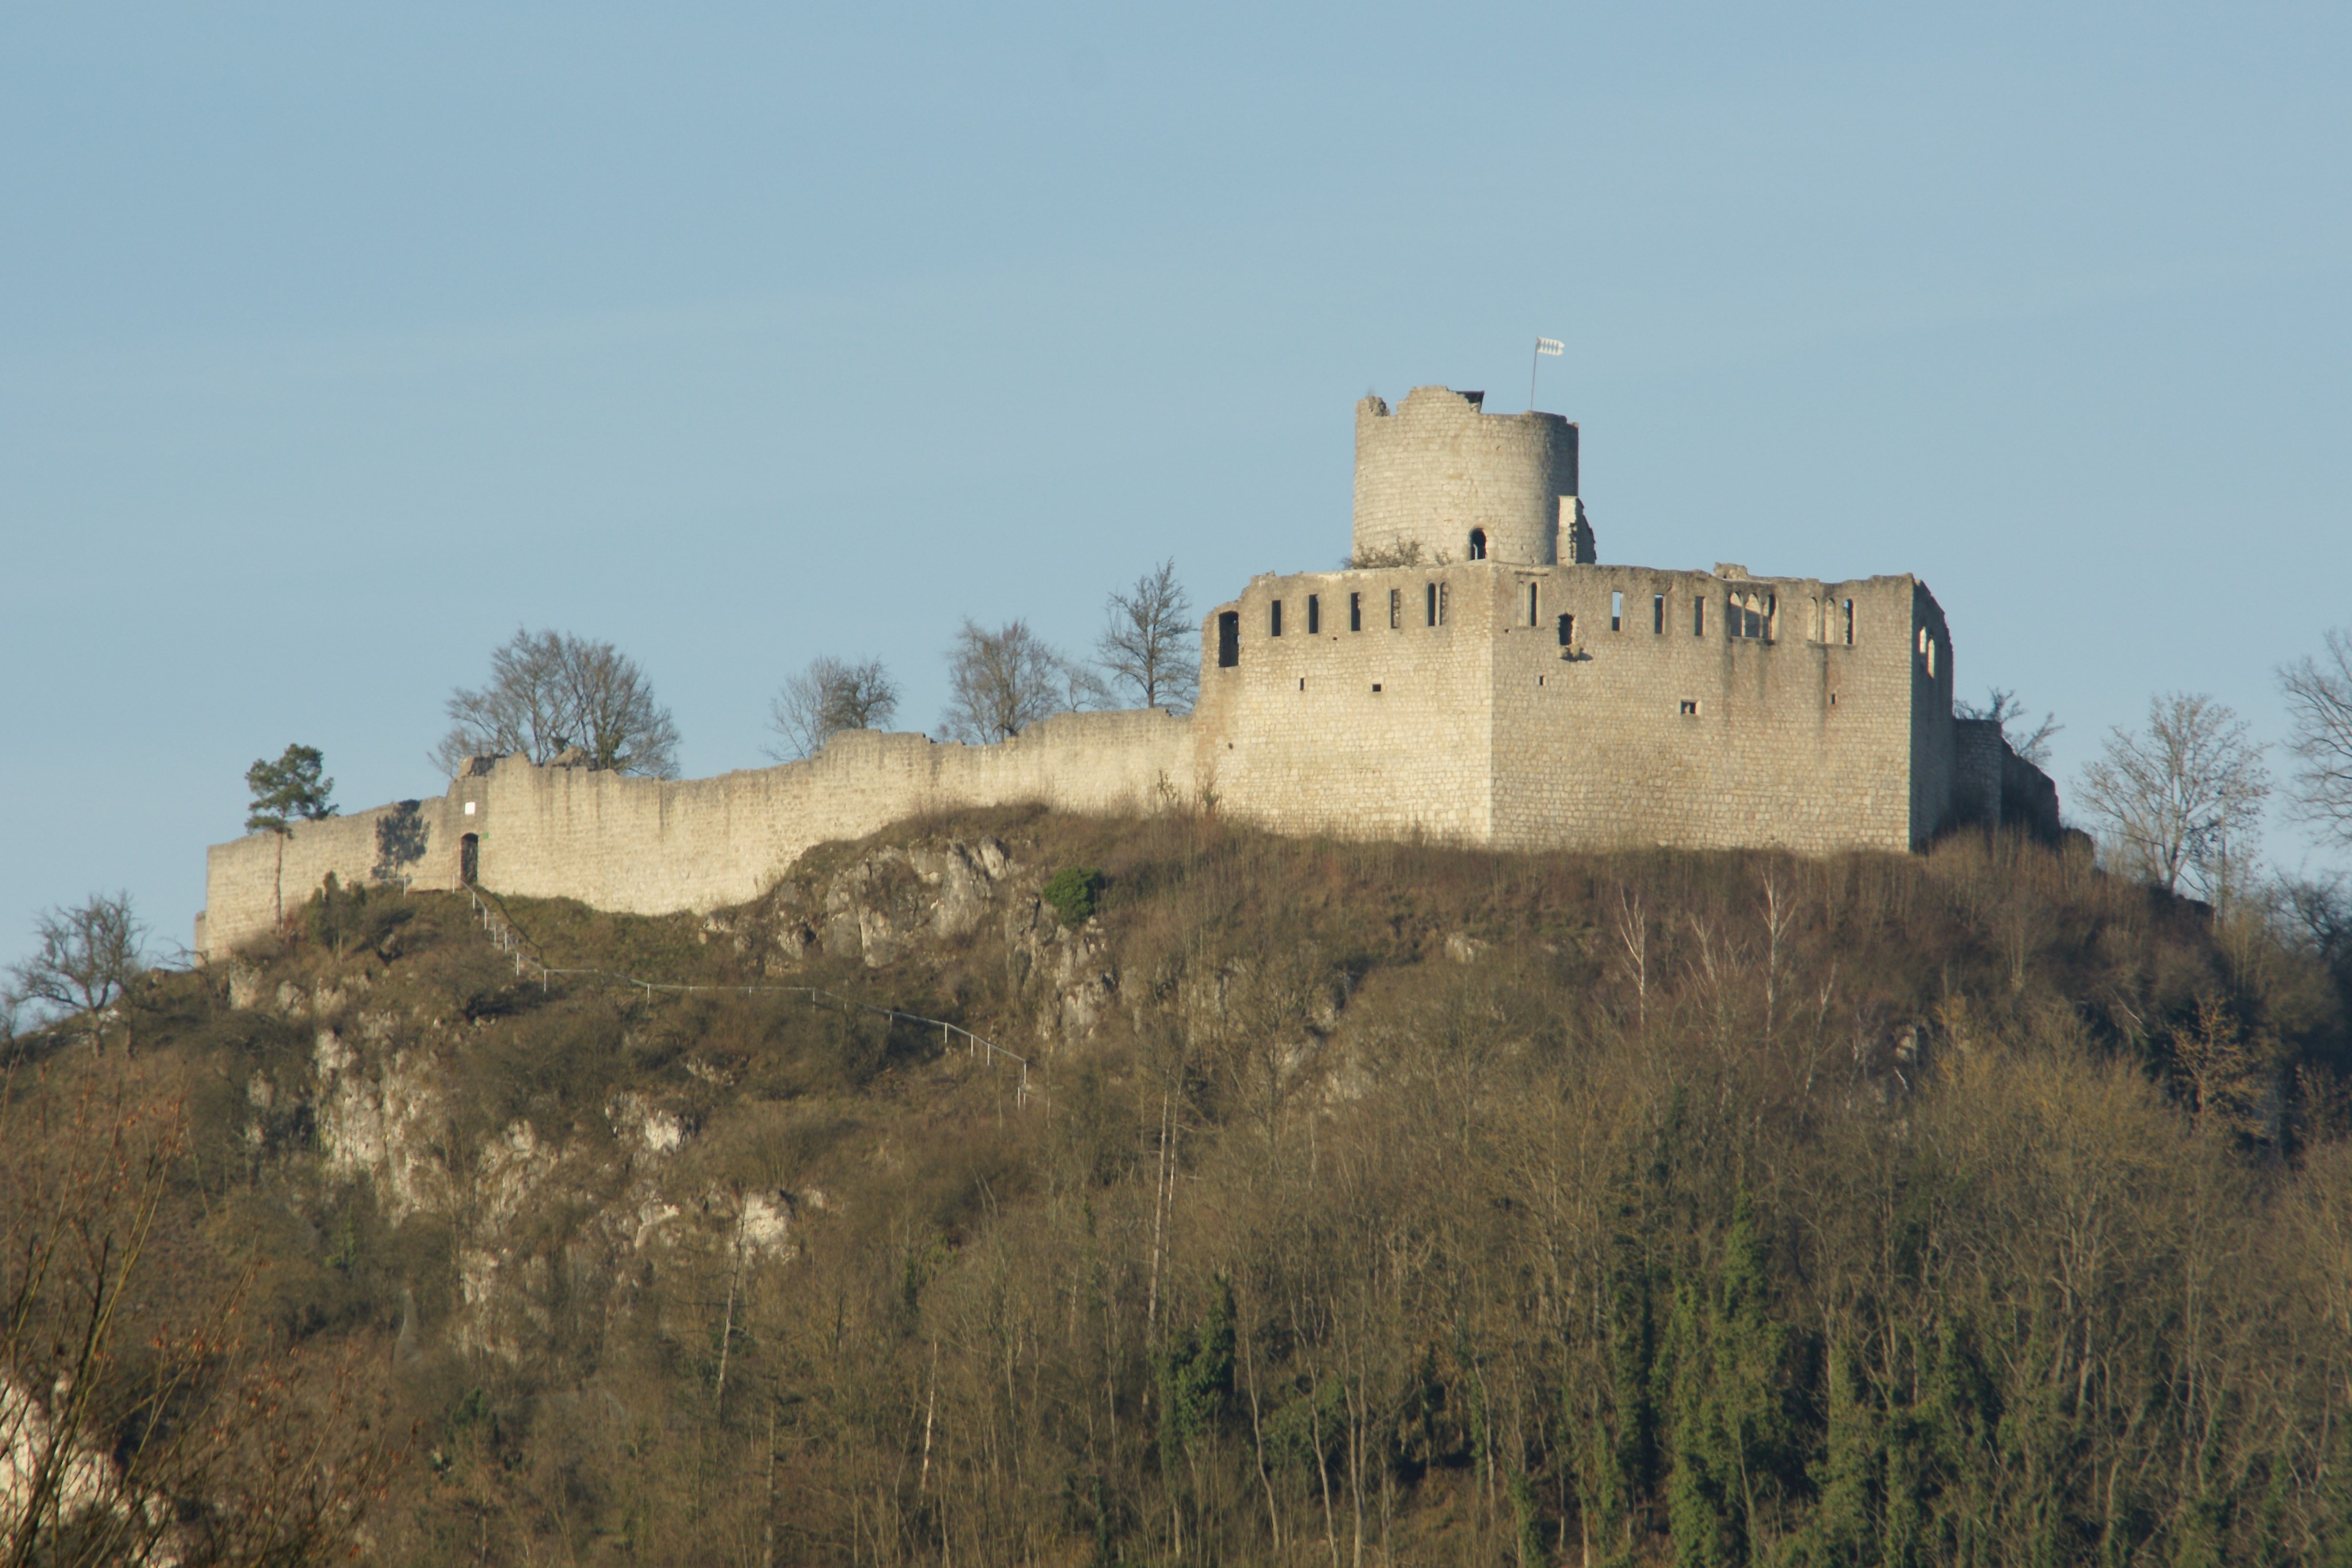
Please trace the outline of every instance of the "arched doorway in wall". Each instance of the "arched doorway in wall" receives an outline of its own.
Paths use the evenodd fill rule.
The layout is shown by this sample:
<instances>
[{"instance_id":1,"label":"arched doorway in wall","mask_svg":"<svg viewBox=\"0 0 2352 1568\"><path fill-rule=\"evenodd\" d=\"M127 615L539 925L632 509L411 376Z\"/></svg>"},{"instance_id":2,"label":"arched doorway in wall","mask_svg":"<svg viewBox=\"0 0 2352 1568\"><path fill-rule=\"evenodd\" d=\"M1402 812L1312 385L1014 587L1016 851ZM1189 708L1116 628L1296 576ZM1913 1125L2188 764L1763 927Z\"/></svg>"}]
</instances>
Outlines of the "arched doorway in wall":
<instances>
[{"instance_id":1,"label":"arched doorway in wall","mask_svg":"<svg viewBox=\"0 0 2352 1568\"><path fill-rule=\"evenodd\" d=\"M1467 559L1477 560L1486 559L1488 549L1485 530L1473 528L1469 536Z\"/></svg>"},{"instance_id":2,"label":"arched doorway in wall","mask_svg":"<svg viewBox=\"0 0 2352 1568\"><path fill-rule=\"evenodd\" d=\"M479 865L478 834L469 832L462 835L460 842L460 879L462 884L472 885L478 880Z\"/></svg>"}]
</instances>

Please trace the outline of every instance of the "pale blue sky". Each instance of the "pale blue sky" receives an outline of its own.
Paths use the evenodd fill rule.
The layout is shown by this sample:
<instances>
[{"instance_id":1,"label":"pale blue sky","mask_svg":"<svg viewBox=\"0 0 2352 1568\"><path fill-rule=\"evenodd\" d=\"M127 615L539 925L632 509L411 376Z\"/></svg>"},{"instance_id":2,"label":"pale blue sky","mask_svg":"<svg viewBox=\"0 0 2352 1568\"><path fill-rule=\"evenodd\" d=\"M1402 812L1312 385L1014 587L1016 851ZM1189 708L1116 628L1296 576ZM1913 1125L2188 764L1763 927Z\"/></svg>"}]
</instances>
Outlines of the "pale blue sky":
<instances>
[{"instance_id":1,"label":"pale blue sky","mask_svg":"<svg viewBox=\"0 0 2352 1568\"><path fill-rule=\"evenodd\" d=\"M443 7L9 5L0 18L0 960L23 952L37 909L122 885L172 941L202 903L203 847L239 831L246 766L297 739L323 747L347 807L434 792L442 702L519 623L608 637L638 657L677 716L690 775L761 764L768 695L814 653L883 656L905 683L908 728L934 723L957 619L1024 616L1066 647L1092 639L1105 590L1170 553L1204 608L1258 571L1328 566L1346 549L1353 400L1440 381L1519 406L1534 334L1564 339L1539 400L1583 423L1584 485L1604 560L1833 575L1918 571L1951 615L1962 689L2011 685L2059 714L2061 789L2103 733L2165 687L2211 691L2278 736L2272 669L2352 619L2342 475L2352 329L2352 7L2049 5L1922 6Z\"/></svg>"}]
</instances>

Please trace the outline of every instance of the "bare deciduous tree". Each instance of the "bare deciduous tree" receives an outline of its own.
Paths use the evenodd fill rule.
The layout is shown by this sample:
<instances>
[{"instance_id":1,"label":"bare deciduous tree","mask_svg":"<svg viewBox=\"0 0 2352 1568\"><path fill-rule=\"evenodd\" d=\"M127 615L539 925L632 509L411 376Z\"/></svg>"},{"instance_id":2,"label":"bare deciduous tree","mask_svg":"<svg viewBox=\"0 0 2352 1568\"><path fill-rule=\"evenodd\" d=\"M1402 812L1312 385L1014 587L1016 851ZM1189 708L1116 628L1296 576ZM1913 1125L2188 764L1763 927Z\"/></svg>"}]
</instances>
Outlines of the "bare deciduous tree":
<instances>
[{"instance_id":1,"label":"bare deciduous tree","mask_svg":"<svg viewBox=\"0 0 2352 1568\"><path fill-rule=\"evenodd\" d=\"M1003 740L1064 708L1068 695L1067 662L1018 619L992 632L966 618L950 654L951 697L939 730L942 737L982 745Z\"/></svg>"},{"instance_id":2,"label":"bare deciduous tree","mask_svg":"<svg viewBox=\"0 0 2352 1568\"><path fill-rule=\"evenodd\" d=\"M879 659L853 663L820 655L803 671L787 678L772 703L770 726L782 744L768 749L768 755L783 761L816 755L833 736L843 731L884 727L895 715L900 692Z\"/></svg>"},{"instance_id":3,"label":"bare deciduous tree","mask_svg":"<svg viewBox=\"0 0 2352 1568\"><path fill-rule=\"evenodd\" d=\"M2086 811L2100 824L2129 873L2176 893L2185 875L2200 894L2219 903L2243 876L2249 843L2271 785L2260 751L2234 710L2202 694L2167 693L2151 699L2147 731L2137 734L2111 728L2102 757L2084 766L2079 795Z\"/></svg>"},{"instance_id":4,"label":"bare deciduous tree","mask_svg":"<svg viewBox=\"0 0 2352 1568\"><path fill-rule=\"evenodd\" d=\"M1139 577L1129 591L1112 591L1107 605L1107 626L1097 643L1097 662L1118 683L1132 691L1144 707L1190 708L1198 690L1198 634L1189 597L1177 579L1171 558Z\"/></svg>"},{"instance_id":5,"label":"bare deciduous tree","mask_svg":"<svg viewBox=\"0 0 2352 1568\"><path fill-rule=\"evenodd\" d=\"M1115 699L1109 685L1091 668L1075 660L1064 660L1060 672L1060 711L1075 712L1104 709L1113 706Z\"/></svg>"},{"instance_id":6,"label":"bare deciduous tree","mask_svg":"<svg viewBox=\"0 0 2352 1568\"><path fill-rule=\"evenodd\" d=\"M116 1088L110 1101L89 1090L65 1103L0 1082L0 1104L14 1134L0 1156L0 1563L86 1565L276 1563L293 1568L348 1560L367 1505L391 1468L379 1408L362 1404L348 1379L306 1376L294 1354L238 1342L254 1263L232 1272L195 1264L173 1235L173 1192L188 1181L189 1133L183 1109Z\"/></svg>"},{"instance_id":7,"label":"bare deciduous tree","mask_svg":"<svg viewBox=\"0 0 2352 1568\"><path fill-rule=\"evenodd\" d=\"M100 1019L144 968L142 947L146 928L134 914L127 892L111 895L95 894L77 908L52 910L37 918L37 952L9 967L8 1010L27 1005L85 1020L93 1039L99 1038Z\"/></svg>"},{"instance_id":8,"label":"bare deciduous tree","mask_svg":"<svg viewBox=\"0 0 2352 1568\"><path fill-rule=\"evenodd\" d=\"M2352 631L2338 628L2326 633L2325 658L2306 657L2282 669L2279 675L2295 730L2289 745L2299 760L2292 788L2296 816L2324 828L2345 843L2352 844Z\"/></svg>"},{"instance_id":9,"label":"bare deciduous tree","mask_svg":"<svg viewBox=\"0 0 2352 1568\"><path fill-rule=\"evenodd\" d=\"M676 778L678 735L667 710L657 702L642 670L612 644L558 632L518 631L513 639L492 653L492 680L481 689L455 691L446 707L455 725L434 753L436 763L453 778L471 757L520 753L534 763L546 764L573 747L584 751L589 767L658 778Z\"/></svg>"},{"instance_id":10,"label":"bare deciduous tree","mask_svg":"<svg viewBox=\"0 0 2352 1568\"><path fill-rule=\"evenodd\" d=\"M2051 739L2065 727L2055 721L2054 714L2046 712L2039 726L2029 731L2023 727L2028 718L2027 709L2012 690L1994 686L1990 692L1988 704L1979 706L1963 702L1955 703L1955 716L1973 720L1992 720L2000 725L2003 739L2017 757L2040 768L2047 765L2051 758Z\"/></svg>"}]
</instances>

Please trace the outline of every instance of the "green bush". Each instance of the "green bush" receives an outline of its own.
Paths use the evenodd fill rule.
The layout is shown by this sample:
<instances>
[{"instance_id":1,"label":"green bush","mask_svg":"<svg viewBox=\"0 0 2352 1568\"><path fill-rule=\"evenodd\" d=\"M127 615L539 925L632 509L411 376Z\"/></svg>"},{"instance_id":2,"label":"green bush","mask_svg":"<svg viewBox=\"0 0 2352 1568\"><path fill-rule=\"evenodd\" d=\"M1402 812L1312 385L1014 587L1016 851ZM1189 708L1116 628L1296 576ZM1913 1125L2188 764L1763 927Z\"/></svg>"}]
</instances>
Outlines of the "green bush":
<instances>
[{"instance_id":1,"label":"green bush","mask_svg":"<svg viewBox=\"0 0 2352 1568\"><path fill-rule=\"evenodd\" d=\"M1064 925L1075 927L1083 925L1093 914L1096 904L1096 894L1102 883L1101 875L1096 868L1071 866L1058 871L1045 884L1041 896L1055 909Z\"/></svg>"}]
</instances>

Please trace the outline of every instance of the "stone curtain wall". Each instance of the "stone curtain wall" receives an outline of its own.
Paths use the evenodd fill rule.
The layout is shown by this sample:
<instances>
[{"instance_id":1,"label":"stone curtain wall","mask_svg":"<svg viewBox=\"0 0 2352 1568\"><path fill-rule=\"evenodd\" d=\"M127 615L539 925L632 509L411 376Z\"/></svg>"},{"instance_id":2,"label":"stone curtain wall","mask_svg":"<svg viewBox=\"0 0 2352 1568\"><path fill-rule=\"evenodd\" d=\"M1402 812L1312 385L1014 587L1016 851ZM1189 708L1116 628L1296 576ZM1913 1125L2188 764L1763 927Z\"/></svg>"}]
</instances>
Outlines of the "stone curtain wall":
<instances>
[{"instance_id":1,"label":"stone curtain wall","mask_svg":"<svg viewBox=\"0 0 2352 1568\"><path fill-rule=\"evenodd\" d=\"M1134 811L1194 797L1190 721L1156 710L1058 716L999 746L938 745L917 734L843 733L815 759L698 780L665 781L503 758L486 773L455 779L446 798L419 803L429 845L410 883L421 891L456 888L464 834L478 836L479 883L497 893L576 898L602 909L646 914L715 907L756 897L804 851L824 841L855 838L925 810L1033 802L1076 811ZM269 929L275 917L276 845L257 833L208 852L206 911L199 925L198 950L218 955ZM378 857L376 821L397 808L299 825L287 841L285 904L297 908L332 871L345 883L367 881Z\"/></svg>"},{"instance_id":2,"label":"stone curtain wall","mask_svg":"<svg viewBox=\"0 0 2352 1568\"><path fill-rule=\"evenodd\" d=\"M1508 847L1780 847L1811 854L1860 847L1902 851L1919 840L1912 823L1913 690L1905 637L1911 628L1913 584L1908 577L1837 583L1597 566L1495 571L1495 592L1520 612L1496 649L1496 843ZM1732 597L1776 606L1763 637L1727 635ZM1856 642L1843 643L1843 602L1855 602ZM1538 590L1539 625L1524 626L1528 587ZM1559 644L1559 615L1574 615L1573 645ZM1620 629L1611 631L1612 593L1622 595ZM1664 595L1663 629L1654 630L1657 595ZM1705 622L1694 622L1694 601L1705 602Z\"/></svg>"},{"instance_id":3,"label":"stone curtain wall","mask_svg":"<svg viewBox=\"0 0 2352 1568\"><path fill-rule=\"evenodd\" d=\"M424 855L404 871L419 890L457 887L465 835L477 836L479 881L489 889L643 914L707 908L753 899L814 843L857 837L922 811L1031 801L1076 811L1131 812L1196 801L1277 832L1433 841L1513 849L1773 846L1805 853L1910 848L1989 803L2055 831L2055 789L2037 771L1954 726L1949 636L1931 594L1909 576L1840 583L1602 566L1520 566L1489 561L1261 578L1206 619L1201 703L1189 721L1154 711L1058 716L997 747L940 746L919 735L848 732L805 762L672 783L504 759L404 810ZM211 850L199 951L226 952L275 919L278 841L260 833ZM349 885L375 876L390 807L297 827L285 841L284 902L297 908L331 873ZM1757 604L1759 635L1729 636L1734 601ZM1237 617L1237 664L1218 664L1218 622ZM1430 623L1431 592L1442 591L1442 622ZM1560 645L1560 616L1573 616L1572 643ZM1360 596L1361 630L1350 630L1350 594Z\"/></svg>"},{"instance_id":4,"label":"stone curtain wall","mask_svg":"<svg viewBox=\"0 0 2352 1568\"><path fill-rule=\"evenodd\" d=\"M1216 613L1206 623L1201 695L1194 720L1201 751L1198 771L1225 813L1278 831L1362 838L1423 837L1471 845L1491 841L1491 605L1476 587L1487 568L1461 566L1259 577L1218 613L1239 612L1240 664L1222 668L1215 663ZM1446 623L1427 624L1430 586L1445 589ZM1349 593L1361 594L1363 630L1350 632ZM1273 604L1283 606L1284 635L1272 635ZM1390 626L1389 593L1399 594L1398 627ZM1309 632L1309 595L1317 599L1318 631Z\"/></svg>"},{"instance_id":5,"label":"stone curtain wall","mask_svg":"<svg viewBox=\"0 0 2352 1568\"><path fill-rule=\"evenodd\" d=\"M257 833L207 849L206 908L198 917L194 946L199 956L227 950L271 928L276 920L279 844L276 834ZM293 825L285 838L282 883L286 908L298 908L332 873L342 885L362 885L373 880L383 852L380 826L401 816L404 807L394 805ZM457 885L458 831L449 825L457 808L450 798L410 801L424 840L422 859L394 870L418 891L446 891Z\"/></svg>"},{"instance_id":6,"label":"stone curtain wall","mask_svg":"<svg viewBox=\"0 0 2352 1568\"><path fill-rule=\"evenodd\" d=\"M1912 844L1923 845L1953 818L1957 752L1952 707L1955 661L1949 633L1942 611L1924 583L1913 583L1911 665L1912 729Z\"/></svg>"},{"instance_id":7,"label":"stone curtain wall","mask_svg":"<svg viewBox=\"0 0 2352 1568\"><path fill-rule=\"evenodd\" d=\"M2009 752L1998 722L1989 719L1954 720L1954 753L1951 814L1954 821L1994 826L2000 824L2004 756Z\"/></svg>"},{"instance_id":8,"label":"stone curtain wall","mask_svg":"<svg viewBox=\"0 0 2352 1568\"><path fill-rule=\"evenodd\" d=\"M1358 403L1353 545L1357 556L1419 543L1428 559L1465 560L1472 529L1486 531L1489 559L1525 564L1550 564L1558 560L1560 499L1578 494L1578 428L1557 414L1486 415L1470 398L1443 387L1415 387L1393 413L1379 397L1367 397Z\"/></svg>"},{"instance_id":9,"label":"stone curtain wall","mask_svg":"<svg viewBox=\"0 0 2352 1568\"><path fill-rule=\"evenodd\" d=\"M1950 796L1949 727L1948 653L1930 679L1916 646L1921 623L1942 634L1932 599L1908 576L1842 583L1603 567L1521 567L1488 562L1260 578L1221 612L1239 615L1239 664L1205 665L1197 727L1202 771L1226 812L1276 831L1365 838L1413 836L1512 849L1778 846L1806 853L1914 847L1943 825ZM1731 599L1775 607L1758 636L1727 635ZM1430 586L1444 589L1445 622L1428 624ZM1361 595L1363 630L1349 630L1349 594ZM1843 642L1844 603L1854 602L1855 641ZM1620 630L1610 631L1612 593L1622 594ZM1561 614L1574 616L1571 647L1559 644ZM1390 591L1400 592L1400 626L1389 626ZM1664 596L1664 630L1654 631L1655 595ZM1923 784L1914 774L1922 762L1942 771ZM1273 634L1275 602L1282 603L1283 635Z\"/></svg>"}]
</instances>

